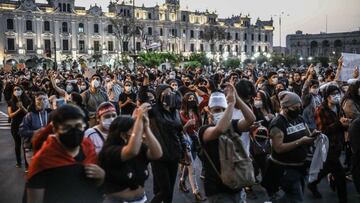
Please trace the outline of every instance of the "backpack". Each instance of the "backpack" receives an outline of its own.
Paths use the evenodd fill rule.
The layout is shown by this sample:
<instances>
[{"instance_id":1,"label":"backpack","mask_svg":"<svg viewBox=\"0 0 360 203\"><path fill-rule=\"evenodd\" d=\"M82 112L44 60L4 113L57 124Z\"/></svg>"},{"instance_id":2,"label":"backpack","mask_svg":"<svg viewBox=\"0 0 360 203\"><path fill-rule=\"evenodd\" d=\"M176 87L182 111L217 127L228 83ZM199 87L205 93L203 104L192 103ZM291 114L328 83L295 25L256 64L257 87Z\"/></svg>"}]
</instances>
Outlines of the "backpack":
<instances>
[{"instance_id":1,"label":"backpack","mask_svg":"<svg viewBox=\"0 0 360 203\"><path fill-rule=\"evenodd\" d=\"M253 166L252 161L245 150L239 134L235 132L231 124L229 130L218 138L218 144L220 167L220 172L216 169L215 165L209 156L205 149L203 150L205 155L213 168L222 181L224 185L234 190L239 190L244 187L251 186L255 184L255 179Z\"/></svg>"},{"instance_id":2,"label":"backpack","mask_svg":"<svg viewBox=\"0 0 360 203\"><path fill-rule=\"evenodd\" d=\"M250 139L251 137L251 151L253 155L259 155L270 154L271 152L271 144L270 139L268 135L268 130L264 126L260 126L254 130L251 134Z\"/></svg>"}]
</instances>

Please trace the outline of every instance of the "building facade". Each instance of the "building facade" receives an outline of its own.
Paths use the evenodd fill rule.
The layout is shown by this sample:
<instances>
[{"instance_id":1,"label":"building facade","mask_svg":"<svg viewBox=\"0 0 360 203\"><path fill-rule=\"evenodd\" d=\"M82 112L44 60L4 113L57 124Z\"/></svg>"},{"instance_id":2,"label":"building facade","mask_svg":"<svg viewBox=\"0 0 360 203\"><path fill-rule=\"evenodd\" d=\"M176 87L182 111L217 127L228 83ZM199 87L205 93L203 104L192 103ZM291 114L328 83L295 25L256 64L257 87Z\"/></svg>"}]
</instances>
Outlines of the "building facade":
<instances>
[{"instance_id":1,"label":"building facade","mask_svg":"<svg viewBox=\"0 0 360 203\"><path fill-rule=\"evenodd\" d=\"M142 51L152 51L173 52L185 55L195 52L207 52L208 56L217 59L224 57L250 57L257 52L272 52L273 38L273 20L263 21L259 19L253 25L249 16L239 15L224 19L219 18L217 14L208 11L204 12L181 10L179 0L166 0L164 4L152 7L138 6L121 2L110 2L108 12L104 12L101 7L94 5L88 9L76 6L74 0L48 0L47 4L37 3L33 0L12 1L8 0L0 0L0 63L4 64L11 60L19 61L28 59L35 56L55 60L59 63L67 58L78 59L78 58L89 59L95 54L101 55L103 61L109 62L118 59L122 53L138 53Z\"/></svg>"},{"instance_id":2,"label":"building facade","mask_svg":"<svg viewBox=\"0 0 360 203\"><path fill-rule=\"evenodd\" d=\"M290 54L302 57L330 57L339 56L342 52L349 53L355 53L360 54L360 31L349 32L337 33L331 33L309 34L303 34L302 31L297 31L296 34L288 35L287 34L286 41L287 48Z\"/></svg>"}]
</instances>

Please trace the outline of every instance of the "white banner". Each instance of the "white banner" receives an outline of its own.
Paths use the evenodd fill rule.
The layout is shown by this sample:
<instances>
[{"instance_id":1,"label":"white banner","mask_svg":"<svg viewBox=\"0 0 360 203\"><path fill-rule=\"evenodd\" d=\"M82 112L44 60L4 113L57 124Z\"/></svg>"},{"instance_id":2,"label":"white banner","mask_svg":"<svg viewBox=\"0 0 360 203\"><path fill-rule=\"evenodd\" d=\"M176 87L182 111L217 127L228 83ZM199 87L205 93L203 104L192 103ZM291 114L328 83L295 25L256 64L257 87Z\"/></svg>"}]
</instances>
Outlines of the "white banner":
<instances>
[{"instance_id":1,"label":"white banner","mask_svg":"<svg viewBox=\"0 0 360 203\"><path fill-rule=\"evenodd\" d=\"M355 66L360 68L360 54L354 54L346 53L342 53L343 59L343 66L341 71L340 74L339 80L342 81L348 81L349 79L353 79L353 74Z\"/></svg>"}]
</instances>

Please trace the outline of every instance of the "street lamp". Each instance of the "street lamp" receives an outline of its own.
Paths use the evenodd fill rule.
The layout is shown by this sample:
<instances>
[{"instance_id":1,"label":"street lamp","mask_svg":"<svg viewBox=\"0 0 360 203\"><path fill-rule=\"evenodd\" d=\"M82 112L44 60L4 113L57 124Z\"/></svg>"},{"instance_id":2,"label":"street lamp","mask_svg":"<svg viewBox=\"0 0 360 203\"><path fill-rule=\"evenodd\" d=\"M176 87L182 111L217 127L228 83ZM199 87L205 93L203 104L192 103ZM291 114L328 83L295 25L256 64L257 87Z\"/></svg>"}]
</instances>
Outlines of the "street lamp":
<instances>
[{"instance_id":1,"label":"street lamp","mask_svg":"<svg viewBox=\"0 0 360 203\"><path fill-rule=\"evenodd\" d=\"M290 16L289 14L285 14L284 12L279 13L281 14L275 15L273 16L278 16L279 18L279 44L281 48L282 45L282 39L281 41L282 35L282 17L285 16Z\"/></svg>"}]
</instances>

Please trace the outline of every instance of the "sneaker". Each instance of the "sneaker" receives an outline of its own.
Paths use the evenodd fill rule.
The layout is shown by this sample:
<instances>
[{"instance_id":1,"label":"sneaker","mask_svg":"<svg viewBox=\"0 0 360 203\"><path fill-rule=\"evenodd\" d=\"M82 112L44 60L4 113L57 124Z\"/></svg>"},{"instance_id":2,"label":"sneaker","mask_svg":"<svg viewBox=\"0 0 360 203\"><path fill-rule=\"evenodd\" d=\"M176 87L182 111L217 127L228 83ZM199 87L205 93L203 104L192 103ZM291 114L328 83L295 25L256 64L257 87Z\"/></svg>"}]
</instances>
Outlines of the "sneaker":
<instances>
[{"instance_id":1,"label":"sneaker","mask_svg":"<svg viewBox=\"0 0 360 203\"><path fill-rule=\"evenodd\" d=\"M308 188L316 199L321 199L322 197L321 193L318 191L317 185L313 183L309 183L307 186Z\"/></svg>"},{"instance_id":2,"label":"sneaker","mask_svg":"<svg viewBox=\"0 0 360 203\"><path fill-rule=\"evenodd\" d=\"M335 192L336 190L335 178L334 177L332 174L328 174L327 178L329 182L329 185L332 191Z\"/></svg>"},{"instance_id":3,"label":"sneaker","mask_svg":"<svg viewBox=\"0 0 360 203\"><path fill-rule=\"evenodd\" d=\"M185 181L180 180L179 183L179 187L180 191L181 191L185 193L189 193L190 192L186 185Z\"/></svg>"},{"instance_id":4,"label":"sneaker","mask_svg":"<svg viewBox=\"0 0 360 203\"><path fill-rule=\"evenodd\" d=\"M202 196L200 192L195 192L197 193L193 193L195 197L195 202L202 202L208 200L206 198Z\"/></svg>"}]
</instances>

